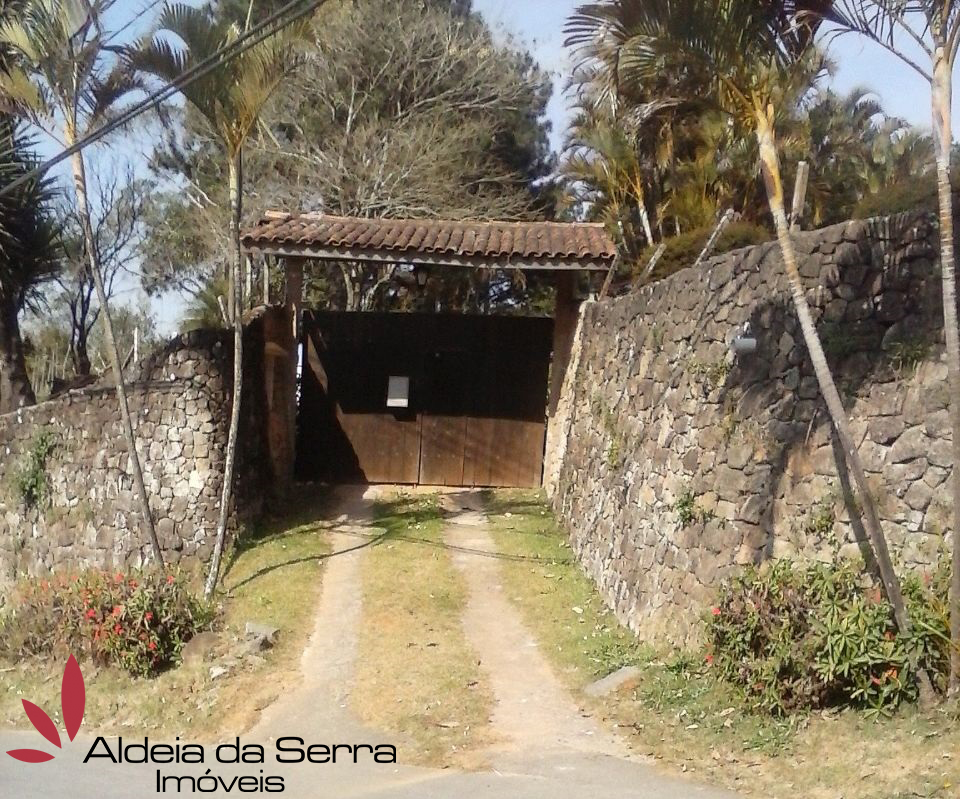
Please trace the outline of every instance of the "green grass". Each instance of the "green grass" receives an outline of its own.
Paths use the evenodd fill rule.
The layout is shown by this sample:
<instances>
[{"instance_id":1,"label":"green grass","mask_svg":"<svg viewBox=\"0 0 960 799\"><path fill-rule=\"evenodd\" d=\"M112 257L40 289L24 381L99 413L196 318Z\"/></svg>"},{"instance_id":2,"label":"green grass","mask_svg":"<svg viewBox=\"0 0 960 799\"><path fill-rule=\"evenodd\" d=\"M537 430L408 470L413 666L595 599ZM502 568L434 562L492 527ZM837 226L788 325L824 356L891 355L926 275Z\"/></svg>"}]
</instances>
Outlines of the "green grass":
<instances>
[{"instance_id":1,"label":"green grass","mask_svg":"<svg viewBox=\"0 0 960 799\"><path fill-rule=\"evenodd\" d=\"M960 735L956 710L941 708L927 714L911 709L880 723L851 712L778 719L751 710L738 690L713 678L701 652L655 651L619 625L597 596L594 586L574 561L565 537L537 491L489 491L485 497L492 516L492 531L499 551L524 560L503 560L502 565L508 596L521 608L525 621L558 672L574 692L625 664L640 667L639 679L616 695L602 700L578 699L625 734L638 751L700 779L727 786L745 795L818 799L890 799L910 796L942 798L960 796Z\"/></svg>"},{"instance_id":2,"label":"green grass","mask_svg":"<svg viewBox=\"0 0 960 799\"><path fill-rule=\"evenodd\" d=\"M491 532L499 552L524 559L501 561L511 600L520 606L526 620L536 620L541 643L569 686L577 688L624 665L640 664L651 655L628 630L622 627L602 603L591 580L585 576L574 560L573 553L538 494L527 491L485 491L485 502L491 517Z\"/></svg>"},{"instance_id":3,"label":"green grass","mask_svg":"<svg viewBox=\"0 0 960 799\"><path fill-rule=\"evenodd\" d=\"M442 542L443 523L435 496L400 496L377 504L374 523L386 532L366 551L362 570L363 620L359 635L357 666L351 700L358 715L376 728L388 730L407 740L400 749L404 761L436 766L476 765L471 756L486 743L493 696L480 668L478 657L467 642L460 618L466 603L466 587Z\"/></svg>"}]
</instances>

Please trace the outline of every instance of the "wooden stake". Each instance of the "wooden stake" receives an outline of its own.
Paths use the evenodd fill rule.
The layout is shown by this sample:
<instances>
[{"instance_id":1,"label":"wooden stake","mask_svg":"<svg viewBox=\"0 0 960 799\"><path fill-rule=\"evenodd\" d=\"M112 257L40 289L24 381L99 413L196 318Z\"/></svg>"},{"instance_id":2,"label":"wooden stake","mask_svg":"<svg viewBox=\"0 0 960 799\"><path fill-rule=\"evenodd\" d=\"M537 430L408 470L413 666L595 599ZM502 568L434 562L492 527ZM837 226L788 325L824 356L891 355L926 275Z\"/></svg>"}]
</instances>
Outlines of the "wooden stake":
<instances>
[{"instance_id":1,"label":"wooden stake","mask_svg":"<svg viewBox=\"0 0 960 799\"><path fill-rule=\"evenodd\" d=\"M692 267L698 267L710 254L714 248L719 237L725 228L733 218L734 214L733 209L727 209L720 218Z\"/></svg>"},{"instance_id":2,"label":"wooden stake","mask_svg":"<svg viewBox=\"0 0 960 799\"><path fill-rule=\"evenodd\" d=\"M618 256L611 265L605 278L599 293L598 298L602 300L607 296L614 275L619 267L620 260Z\"/></svg>"},{"instance_id":3,"label":"wooden stake","mask_svg":"<svg viewBox=\"0 0 960 799\"><path fill-rule=\"evenodd\" d=\"M218 295L217 300L218 305L220 310L222 319L225 327L229 327L230 321L228 310L225 304L223 295Z\"/></svg>"},{"instance_id":4,"label":"wooden stake","mask_svg":"<svg viewBox=\"0 0 960 799\"><path fill-rule=\"evenodd\" d=\"M662 241L651 257L642 274L642 278L643 282L646 282L652 274L657 263L664 253L666 248L666 243Z\"/></svg>"}]
</instances>

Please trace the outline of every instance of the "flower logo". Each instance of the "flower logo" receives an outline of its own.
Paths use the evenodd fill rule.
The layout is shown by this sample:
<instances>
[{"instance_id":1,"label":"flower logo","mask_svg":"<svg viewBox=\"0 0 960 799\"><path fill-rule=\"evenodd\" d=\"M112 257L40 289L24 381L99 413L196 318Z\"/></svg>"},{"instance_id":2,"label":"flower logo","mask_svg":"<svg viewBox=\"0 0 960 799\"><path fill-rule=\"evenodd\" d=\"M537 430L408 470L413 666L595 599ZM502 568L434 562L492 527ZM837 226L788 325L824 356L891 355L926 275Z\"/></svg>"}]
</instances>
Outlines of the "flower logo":
<instances>
[{"instance_id":1,"label":"flower logo","mask_svg":"<svg viewBox=\"0 0 960 799\"><path fill-rule=\"evenodd\" d=\"M77 660L71 655L64 668L61 690L61 704L62 716L66 731L72 743L82 723L85 705L85 684ZM62 748L60 736L55 724L42 708L24 699L22 703L27 716L36 731L58 748ZM28 763L40 763L52 760L55 756L44 751L32 749L9 750L7 754L17 760Z\"/></svg>"}]
</instances>

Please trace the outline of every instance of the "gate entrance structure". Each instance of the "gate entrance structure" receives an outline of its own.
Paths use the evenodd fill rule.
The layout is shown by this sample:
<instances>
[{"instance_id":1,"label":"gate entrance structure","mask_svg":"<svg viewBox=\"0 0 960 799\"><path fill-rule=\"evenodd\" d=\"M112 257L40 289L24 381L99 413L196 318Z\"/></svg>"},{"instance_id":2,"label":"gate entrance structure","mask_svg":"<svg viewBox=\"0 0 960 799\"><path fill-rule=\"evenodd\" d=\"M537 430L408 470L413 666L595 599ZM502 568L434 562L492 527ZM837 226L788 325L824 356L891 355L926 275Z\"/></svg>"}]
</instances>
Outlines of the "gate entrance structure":
<instances>
[{"instance_id":1,"label":"gate entrance structure","mask_svg":"<svg viewBox=\"0 0 960 799\"><path fill-rule=\"evenodd\" d=\"M545 432L556 405L570 351L576 318L575 286L579 277L608 273L615 260L615 246L600 224L541 222L459 222L436 220L382 220L271 212L243 234L241 243L249 256L282 258L290 327L285 340L269 342L266 346L271 454L276 475L332 482L378 482L460 486L539 486L542 479ZM343 263L390 264L442 274L448 268L519 270L547 277L557 288L554 318L493 315L346 312L302 308L303 269Z\"/></svg>"}]
</instances>

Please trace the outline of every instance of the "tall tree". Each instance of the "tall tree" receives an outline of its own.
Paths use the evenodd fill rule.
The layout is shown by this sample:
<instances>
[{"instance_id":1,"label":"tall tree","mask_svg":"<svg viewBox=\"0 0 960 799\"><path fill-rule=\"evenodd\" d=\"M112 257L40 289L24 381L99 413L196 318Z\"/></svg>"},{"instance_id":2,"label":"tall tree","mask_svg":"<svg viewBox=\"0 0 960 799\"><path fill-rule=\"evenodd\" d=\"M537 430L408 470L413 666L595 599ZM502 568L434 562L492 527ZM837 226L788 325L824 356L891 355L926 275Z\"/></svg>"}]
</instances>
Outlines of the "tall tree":
<instances>
[{"instance_id":1,"label":"tall tree","mask_svg":"<svg viewBox=\"0 0 960 799\"><path fill-rule=\"evenodd\" d=\"M212 595L217 585L232 501L241 404L243 345L242 256L240 242L240 225L242 213L243 150L250 133L258 123L262 110L292 66L296 44L304 40L309 23L300 22L283 27L281 31L222 63L219 68L183 86L180 91L189 104L206 122L222 149L227 165L230 214L229 228L231 255L227 276L229 280L228 317L233 328L234 352L232 403L218 525L205 591L207 598ZM161 15L157 31L130 54L130 61L138 71L172 82L193 67L239 39L249 21L217 20L209 8L201 9L181 4L168 4Z\"/></svg>"},{"instance_id":2,"label":"tall tree","mask_svg":"<svg viewBox=\"0 0 960 799\"><path fill-rule=\"evenodd\" d=\"M753 130L696 98L679 97L668 75L651 82L612 84L611 71L596 66L615 62L617 36L603 35L578 48L578 62L571 81L578 102L561 165L577 216L606 221L612 234L619 239L624 259L628 264L649 238L640 211L649 214L654 239L684 231L711 229L724 211L732 208L745 223L768 224L769 213L758 163L758 145ZM921 175L927 170L921 161L927 138L884 111L875 95L859 87L842 96L821 85L833 65L814 50L803 60L801 72L776 75L778 103L777 138L784 157L784 182L791 182L793 164L804 159L812 166L805 219L819 226L849 218L860 201L905 176Z\"/></svg>"},{"instance_id":3,"label":"tall tree","mask_svg":"<svg viewBox=\"0 0 960 799\"><path fill-rule=\"evenodd\" d=\"M599 66L611 70L610 84L627 88L667 79L675 98L695 97L755 132L763 179L795 309L819 386L854 480L863 510L864 522L899 629L908 635L910 620L877 511L843 404L829 367L808 305L787 218L776 136L777 119L784 115L783 96L796 97L796 91L783 92L794 80L809 81L809 53L817 22L796 25L783 10L765 0L619 0L580 7L568 24L571 45L593 45L599 37L607 38L615 58ZM923 689L930 690L925 674L920 676Z\"/></svg>"},{"instance_id":4,"label":"tall tree","mask_svg":"<svg viewBox=\"0 0 960 799\"><path fill-rule=\"evenodd\" d=\"M323 7L312 28L313 43L295 72L282 83L245 149L244 172L251 190L244 199L249 218L268 208L289 208L367 217L533 218L551 213L551 197L541 184L552 168L544 111L552 89L548 77L522 49L497 40L479 17L452 15L445 2L355 0ZM148 287L158 290L171 286L195 293L220 267L227 219L226 170L216 156L216 145L203 118L188 108L183 115L183 135L173 135L155 152L155 169L178 189L157 196L148 216ZM399 298L403 270L360 269L345 263L323 287L323 299L351 308L391 307Z\"/></svg>"},{"instance_id":5,"label":"tall tree","mask_svg":"<svg viewBox=\"0 0 960 799\"><path fill-rule=\"evenodd\" d=\"M51 182L43 180L25 184L18 190L0 199L0 413L5 413L35 402L34 389L28 376L24 345L19 318L25 308L36 308L42 301L41 287L55 276L58 265L55 231L51 211L54 190ZM22 126L10 116L0 116L0 183L5 184L21 177L36 164L31 151L32 142L25 134Z\"/></svg>"},{"instance_id":6,"label":"tall tree","mask_svg":"<svg viewBox=\"0 0 960 799\"><path fill-rule=\"evenodd\" d=\"M112 299L117 279L130 262L140 239L141 215L147 192L146 184L136 178L129 169L122 173L102 169L94 191L91 214L91 224L106 297ZM85 376L91 373L89 346L90 336L100 317L101 306L95 301L96 284L90 269L90 260L86 250L82 221L75 207L66 203L60 210L64 268L57 279L63 304L69 315L70 329L70 356L75 376Z\"/></svg>"},{"instance_id":7,"label":"tall tree","mask_svg":"<svg viewBox=\"0 0 960 799\"><path fill-rule=\"evenodd\" d=\"M892 52L924 79L931 86L931 108L939 213L942 296L948 375L954 468L952 477L953 533L950 609L952 642L949 690L952 694L960 691L960 523L960 329L958 325L951 181L952 115L952 82L960 41L960 0L837 0L821 3L820 14L844 29L861 34ZM918 51L927 60L926 64L914 56Z\"/></svg>"},{"instance_id":8,"label":"tall tree","mask_svg":"<svg viewBox=\"0 0 960 799\"><path fill-rule=\"evenodd\" d=\"M115 57L108 32L104 29L104 17L114 5L114 0L22 0L16 16L0 25L0 46L11 51L19 73L30 76L36 97L22 96L21 105L28 108L32 119L66 147L72 146L87 133L103 124L128 94L139 87L130 73ZM81 149L71 156L75 202L90 269L99 300L119 407L119 413L140 505L143 526L157 562L162 566L163 558L150 507L124 382L122 365L115 341L92 222L85 154Z\"/></svg>"}]
</instances>

